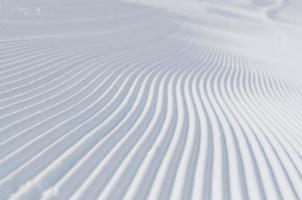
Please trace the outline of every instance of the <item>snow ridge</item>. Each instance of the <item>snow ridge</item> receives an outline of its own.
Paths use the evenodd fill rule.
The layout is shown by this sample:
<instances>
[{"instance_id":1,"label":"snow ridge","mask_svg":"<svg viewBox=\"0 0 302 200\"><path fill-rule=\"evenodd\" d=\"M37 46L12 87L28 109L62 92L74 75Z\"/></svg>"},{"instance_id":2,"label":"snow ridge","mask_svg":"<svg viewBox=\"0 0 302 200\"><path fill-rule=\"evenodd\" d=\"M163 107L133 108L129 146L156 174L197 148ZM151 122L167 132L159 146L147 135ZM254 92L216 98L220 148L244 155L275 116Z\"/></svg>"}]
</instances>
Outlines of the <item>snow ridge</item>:
<instances>
[{"instance_id":1,"label":"snow ridge","mask_svg":"<svg viewBox=\"0 0 302 200\"><path fill-rule=\"evenodd\" d=\"M302 63L299 57L300 47L291 41L298 38L290 38L287 32L296 33L302 30L297 20L289 23L290 18L284 18L286 11L292 5L280 2L234 1L228 3L207 1L195 2L146 1L142 2L76 1L71 6L69 2L39 2L29 1L24 5L15 1L4 3L0 11L0 72L0 199L202 199L302 199L302 103L301 83L294 78L294 74L302 71L292 71L285 75L286 67L282 63L292 64L293 70Z\"/></svg>"}]
</instances>

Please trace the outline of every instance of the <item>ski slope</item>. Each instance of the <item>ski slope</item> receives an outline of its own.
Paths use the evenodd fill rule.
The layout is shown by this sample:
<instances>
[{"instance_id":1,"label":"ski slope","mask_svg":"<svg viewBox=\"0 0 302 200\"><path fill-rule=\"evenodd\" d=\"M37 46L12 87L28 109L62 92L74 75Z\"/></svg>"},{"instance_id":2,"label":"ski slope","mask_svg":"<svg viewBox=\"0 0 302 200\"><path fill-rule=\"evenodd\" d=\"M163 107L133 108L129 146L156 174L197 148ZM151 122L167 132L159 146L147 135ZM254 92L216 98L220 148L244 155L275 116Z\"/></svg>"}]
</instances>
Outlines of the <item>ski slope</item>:
<instances>
[{"instance_id":1,"label":"ski slope","mask_svg":"<svg viewBox=\"0 0 302 200\"><path fill-rule=\"evenodd\" d=\"M126 199L235 200L239 199L302 200L302 2L297 0L145 0L1 0L0 7L0 200L35 200L96 199L113 200Z\"/></svg>"}]
</instances>

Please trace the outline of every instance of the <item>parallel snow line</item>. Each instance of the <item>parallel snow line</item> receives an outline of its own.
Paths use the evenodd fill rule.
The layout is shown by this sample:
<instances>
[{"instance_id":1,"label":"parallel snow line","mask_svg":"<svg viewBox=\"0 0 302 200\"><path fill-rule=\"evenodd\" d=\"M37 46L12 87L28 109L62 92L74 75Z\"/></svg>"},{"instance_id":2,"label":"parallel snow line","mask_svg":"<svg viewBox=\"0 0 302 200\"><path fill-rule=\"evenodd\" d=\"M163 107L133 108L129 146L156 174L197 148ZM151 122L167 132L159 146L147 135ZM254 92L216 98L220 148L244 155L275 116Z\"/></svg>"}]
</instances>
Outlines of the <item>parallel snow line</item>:
<instances>
[{"instance_id":1,"label":"parallel snow line","mask_svg":"<svg viewBox=\"0 0 302 200\"><path fill-rule=\"evenodd\" d=\"M158 117L156 118L152 118L158 120L158 122L154 121L150 123L153 124L155 123L156 125L155 127L149 126L150 127L149 130L152 127L151 131L152 130L153 130L152 133L149 134L145 133L142 138L149 137L149 138L145 140L149 142L142 146L145 148L138 151L138 153L139 151L141 155L138 156L140 157L135 157L137 161L135 161L137 167L138 163L141 163L141 161L138 162L137 158L143 158L142 156L144 155L146 151L145 149L152 144L152 141L154 141L154 138L150 137L155 134L154 133L155 130L160 130L160 128L163 124L163 120L160 120L163 117ZM135 172L133 166L131 166L131 170L133 174ZM122 186L121 187L126 189L126 185ZM122 195L116 193L113 195ZM140 144L141 143L140 141L136 144ZM130 136L133 138L134 136L135 135ZM177 63L178 65L181 63ZM135 140L131 142L133 143ZM162 115L163 114L159 115L162 116ZM129 173L128 176L130 175ZM159 109L161 110L163 109ZM164 111L160 111L162 112ZM159 119L157 118L161 118ZM132 146L131 144L130 146ZM132 161L131 163L133 163ZM116 198L118 198L117 196Z\"/></svg>"},{"instance_id":2,"label":"parallel snow line","mask_svg":"<svg viewBox=\"0 0 302 200\"><path fill-rule=\"evenodd\" d=\"M7 114L1 120L6 120L4 119L12 115L17 115L18 117L22 117L22 111L26 110L30 110L32 115L33 110L42 110L48 107L40 103L43 103L49 99L58 98L57 95L62 94L67 95L72 86L77 90L81 90L81 87L73 86L81 83L84 87L86 84L81 82L82 78L78 78L76 82L73 83L71 80L75 77L80 75L84 76L85 80L90 80L92 79L91 75L96 75L99 73L95 73L99 70L104 70L103 67L94 68L98 65L102 66L106 65L106 59L94 58L90 58L82 63L78 64L74 63L73 68L66 74L62 74L51 81L47 82L45 86L46 89L39 87L41 91L40 95L35 89L35 95L31 95L28 99L34 103L35 104L24 105L24 102L26 99L22 98L23 103L19 101L11 105L8 105L1 110L5 111ZM44 95L50 91L58 92L60 94L52 95L48 98L37 101L37 97L46 96ZM61 91L59 89L61 85L68 85L68 80L72 85L65 89ZM11 113L9 111L12 109L17 110L18 106L22 108ZM53 105L55 101L51 101L53 102L48 105ZM40 109L36 107L40 105ZM19 121L14 119L13 121ZM53 85L55 87L50 87ZM67 65L71 65L70 63ZM34 91L29 91L32 92Z\"/></svg>"},{"instance_id":3,"label":"parallel snow line","mask_svg":"<svg viewBox=\"0 0 302 200\"><path fill-rule=\"evenodd\" d=\"M10 103L12 99L8 99L5 101L0 103L4 103L6 106L9 101ZM25 97L20 94L16 96L18 96L18 97L23 99L23 101ZM30 91L26 92L26 94L30 93L28 92ZM39 89L41 88L43 87L39 87ZM111 52L109 55L112 54ZM129 51L128 49L127 51ZM32 90L31 92L33 92Z\"/></svg>"},{"instance_id":4,"label":"parallel snow line","mask_svg":"<svg viewBox=\"0 0 302 200\"><path fill-rule=\"evenodd\" d=\"M168 95L167 104L166 123L161 122L162 130L159 132L161 133L158 137L158 139L154 138L156 133L156 132L151 135L155 135L151 137L147 134L144 135L144 140L136 144L139 144L138 148L141 148L152 145L153 146L149 153L146 152L146 153L135 156L133 154L132 159L136 159L140 158L139 163L142 163L140 168L133 180L131 185L134 186L129 188L125 198L133 198L135 190L133 189L137 188L136 192L137 191L141 191L137 195L138 198L143 197L147 195L148 190L144 189L139 189L139 186L143 186L139 183L142 182L145 186L151 184L150 181L152 181L152 174L155 173L159 165L157 164L164 155L168 145L167 141L170 141L174 130L175 130L176 124L177 115L175 103L170 102L175 98L171 98L172 96L175 97L175 90L172 95ZM179 77L181 71L176 72L178 75L173 77L173 78L168 85L167 88L171 94L172 86L175 85L176 77ZM147 175L151 178L143 180L140 180L144 177L142 173L146 173L144 172L149 171L146 175ZM147 153L147 156L146 158L142 157L146 154ZM136 150L137 152L141 152L141 150ZM111 196L115 194L112 190L112 194ZM174 104L173 109L170 107ZM153 166L152 169L148 167ZM132 169L131 165L128 166ZM157 122L153 120L155 124ZM156 154L160 154L156 156ZM153 162L152 164L149 162ZM150 174L150 170L152 173ZM136 152L131 151L134 153ZM156 130L159 128L155 129ZM133 162L136 163L138 162Z\"/></svg>"},{"instance_id":5,"label":"parallel snow line","mask_svg":"<svg viewBox=\"0 0 302 200\"><path fill-rule=\"evenodd\" d=\"M278 127L278 124L275 124L275 126L267 126L264 124L268 129L268 133L271 133L272 136L269 139L268 136L264 135L265 136L267 141L269 142L271 147L272 147L274 152L275 152L276 158L278 159L281 166L280 166L283 170L285 174L286 178L289 182L289 186L292 185L288 175L287 173L288 172L283 169L285 169L283 163L280 159L279 155L276 151L276 149L271 142L275 140L272 139L277 139L277 140L280 145L280 141L275 133L281 132L279 131L281 130L275 128ZM298 199L297 192L294 188L292 188L294 193L296 197ZM275 116L274 114L273 116L269 116L268 119L274 118ZM284 146L281 143L281 146L283 146L281 149L284 149ZM297 177L297 174L295 174L295 175L291 177ZM281 183L287 182L285 181L281 181ZM264 109L268 107L266 105ZM289 170L289 172L292 172L292 170ZM281 175L283 173L277 173ZM285 190L288 191L290 191L290 189ZM274 124L274 122L270 123L273 124ZM282 189L285 187L281 187ZM256 115L258 114L253 114ZM300 178L301 180L301 175ZM281 148L277 148L279 149ZM288 162L287 160L286 162ZM278 169L277 167L276 169ZM273 130L274 129L276 130Z\"/></svg>"},{"instance_id":6,"label":"parallel snow line","mask_svg":"<svg viewBox=\"0 0 302 200\"><path fill-rule=\"evenodd\" d=\"M84 91L87 92L87 91L88 90Z\"/></svg>"},{"instance_id":7,"label":"parallel snow line","mask_svg":"<svg viewBox=\"0 0 302 200\"><path fill-rule=\"evenodd\" d=\"M45 22L50 28L50 34L44 30L30 37L30 28L20 39L0 42L0 199L151 199L293 199L302 199L302 137L301 108L302 91L300 85L283 79L264 70L264 64L237 49L236 37L232 48L222 30L228 27L215 20L224 20L228 22L227 17L218 17L209 10L199 13L192 12L193 17L210 16L207 20L195 21L173 12L173 8L155 8L135 4L109 3L100 14L94 13L93 9L87 18L69 16L65 19L51 19ZM5 38L10 36L7 31L21 25L44 27L41 15L41 19L4 20L0 22L7 29L2 32ZM203 27L212 23L218 31L216 36ZM263 10L259 2L253 2L247 7ZM184 3L184 10L194 10L194 4ZM67 34L68 27L75 29L74 33ZM57 32L52 32L56 24L59 28ZM88 30L79 31L80 25ZM232 22L238 22L233 16Z\"/></svg>"}]
</instances>

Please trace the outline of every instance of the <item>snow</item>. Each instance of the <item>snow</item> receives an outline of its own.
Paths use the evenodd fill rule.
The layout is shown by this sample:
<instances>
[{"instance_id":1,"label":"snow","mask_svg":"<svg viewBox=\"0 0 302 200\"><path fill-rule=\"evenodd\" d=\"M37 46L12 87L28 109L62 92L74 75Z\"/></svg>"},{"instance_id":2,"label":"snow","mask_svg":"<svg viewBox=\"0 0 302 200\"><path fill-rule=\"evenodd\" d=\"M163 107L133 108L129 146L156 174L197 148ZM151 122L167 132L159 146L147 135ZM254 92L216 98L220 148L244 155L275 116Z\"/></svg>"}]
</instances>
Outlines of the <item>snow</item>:
<instances>
[{"instance_id":1,"label":"snow","mask_svg":"<svg viewBox=\"0 0 302 200\"><path fill-rule=\"evenodd\" d=\"M201 1L193 0L99 0L2 0L0 8L0 199L44 199L197 199L302 199L302 100L302 56L302 3L297 0L205 0Z\"/></svg>"}]
</instances>

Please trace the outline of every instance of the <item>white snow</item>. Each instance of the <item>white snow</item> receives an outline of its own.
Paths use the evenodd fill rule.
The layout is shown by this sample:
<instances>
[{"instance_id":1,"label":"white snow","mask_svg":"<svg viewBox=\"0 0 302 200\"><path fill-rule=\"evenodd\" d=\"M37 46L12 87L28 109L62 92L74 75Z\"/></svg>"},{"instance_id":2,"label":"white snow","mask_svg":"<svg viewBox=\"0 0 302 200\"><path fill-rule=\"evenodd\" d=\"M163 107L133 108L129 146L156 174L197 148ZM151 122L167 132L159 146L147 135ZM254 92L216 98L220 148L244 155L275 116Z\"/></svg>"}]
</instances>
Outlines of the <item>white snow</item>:
<instances>
[{"instance_id":1,"label":"white snow","mask_svg":"<svg viewBox=\"0 0 302 200\"><path fill-rule=\"evenodd\" d=\"M0 200L13 199L107 199L216 199L302 199L302 15L302 2L297 0L143 0L1 0L0 7Z\"/></svg>"}]
</instances>

